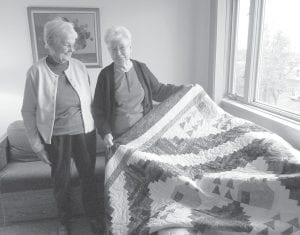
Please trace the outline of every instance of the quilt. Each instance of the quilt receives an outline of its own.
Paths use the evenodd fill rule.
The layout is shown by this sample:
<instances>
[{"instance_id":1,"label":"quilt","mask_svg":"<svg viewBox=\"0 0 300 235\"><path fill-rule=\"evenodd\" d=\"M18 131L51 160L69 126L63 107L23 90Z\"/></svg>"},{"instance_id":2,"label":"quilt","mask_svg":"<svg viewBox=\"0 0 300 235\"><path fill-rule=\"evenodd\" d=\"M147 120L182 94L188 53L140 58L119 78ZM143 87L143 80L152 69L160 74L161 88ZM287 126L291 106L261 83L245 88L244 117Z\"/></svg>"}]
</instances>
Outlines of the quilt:
<instances>
[{"instance_id":1,"label":"quilt","mask_svg":"<svg viewBox=\"0 0 300 235\"><path fill-rule=\"evenodd\" d=\"M204 232L208 229L219 231L234 232L265 235L270 234L294 234L300 230L300 155L298 151L277 135L251 122L238 118L227 113L214 103L199 85L184 88L156 107L125 134L117 139L112 153L108 155L105 174L106 221L108 234L124 235L128 234L138 235L151 234L166 228L188 228L193 232Z\"/></svg>"}]
</instances>

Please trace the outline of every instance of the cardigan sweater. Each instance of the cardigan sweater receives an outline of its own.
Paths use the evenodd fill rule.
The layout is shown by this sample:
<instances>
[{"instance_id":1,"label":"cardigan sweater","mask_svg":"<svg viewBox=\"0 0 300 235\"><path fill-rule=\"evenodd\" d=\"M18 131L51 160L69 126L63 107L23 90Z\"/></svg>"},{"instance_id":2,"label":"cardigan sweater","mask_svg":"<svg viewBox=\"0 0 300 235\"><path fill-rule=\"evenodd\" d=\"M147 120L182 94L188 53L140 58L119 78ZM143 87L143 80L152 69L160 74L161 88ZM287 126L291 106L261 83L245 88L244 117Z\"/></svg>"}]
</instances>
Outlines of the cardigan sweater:
<instances>
[{"instance_id":1,"label":"cardigan sweater","mask_svg":"<svg viewBox=\"0 0 300 235\"><path fill-rule=\"evenodd\" d=\"M55 118L56 102L56 98L59 74L58 75L51 71L46 62L46 56L29 68L25 85L22 109L22 114L27 135L32 148L35 153L44 150L44 143L51 144L51 140ZM69 67L64 71L70 83L77 93L80 100L80 105L83 121L85 134L95 129L91 108L92 100L92 95L89 80L89 76L86 68L84 64L78 60L71 58L69 61Z\"/></svg>"},{"instance_id":2,"label":"cardigan sweater","mask_svg":"<svg viewBox=\"0 0 300 235\"><path fill-rule=\"evenodd\" d=\"M104 68L99 74L95 91L94 99L92 107L95 124L98 132L104 139L105 134L112 133L111 129L114 121L113 113L114 114L116 102L115 100L114 73L114 63L112 63ZM132 61L135 71L144 91L145 96L142 103L143 109L143 115L147 114L153 107L153 101L161 102L167 98L171 95L177 92L183 86L178 86L170 84L164 84L160 83L157 79L144 63L132 59Z\"/></svg>"}]
</instances>

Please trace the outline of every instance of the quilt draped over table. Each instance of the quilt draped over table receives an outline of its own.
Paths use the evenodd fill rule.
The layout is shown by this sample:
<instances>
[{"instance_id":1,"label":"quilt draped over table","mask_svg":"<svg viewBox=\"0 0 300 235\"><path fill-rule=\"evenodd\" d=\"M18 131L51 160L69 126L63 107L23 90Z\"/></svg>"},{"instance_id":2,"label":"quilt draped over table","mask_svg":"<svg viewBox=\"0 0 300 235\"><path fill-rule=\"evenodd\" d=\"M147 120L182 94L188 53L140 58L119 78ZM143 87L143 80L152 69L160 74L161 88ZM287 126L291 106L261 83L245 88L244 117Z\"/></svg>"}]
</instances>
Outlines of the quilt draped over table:
<instances>
[{"instance_id":1,"label":"quilt draped over table","mask_svg":"<svg viewBox=\"0 0 300 235\"><path fill-rule=\"evenodd\" d=\"M210 228L221 231L245 232L251 234L292 234L300 230L300 160L299 151L293 148L279 136L251 122L232 116L223 110L213 102L199 85L184 88L156 107L125 134L116 140L115 148L112 154L108 156L105 175L106 219L109 234L123 235L128 234L148 234L165 228L178 227L190 228L194 231L203 231Z\"/></svg>"}]
</instances>

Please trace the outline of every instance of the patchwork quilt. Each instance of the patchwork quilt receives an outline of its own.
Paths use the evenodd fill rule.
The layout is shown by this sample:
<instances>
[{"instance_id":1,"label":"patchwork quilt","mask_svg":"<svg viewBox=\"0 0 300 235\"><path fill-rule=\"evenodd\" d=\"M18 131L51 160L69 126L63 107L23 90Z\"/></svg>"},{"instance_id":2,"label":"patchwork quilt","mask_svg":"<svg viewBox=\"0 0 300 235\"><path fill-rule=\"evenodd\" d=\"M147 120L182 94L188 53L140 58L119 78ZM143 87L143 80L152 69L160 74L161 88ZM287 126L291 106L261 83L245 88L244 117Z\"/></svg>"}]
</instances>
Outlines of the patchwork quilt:
<instances>
[{"instance_id":1,"label":"patchwork quilt","mask_svg":"<svg viewBox=\"0 0 300 235\"><path fill-rule=\"evenodd\" d=\"M279 136L251 122L230 115L223 110L213 102L198 84L181 90L167 100L156 107L125 134L116 140L115 149L107 158L105 177L106 219L109 234L123 235L128 234L139 235L150 234L165 228L172 228L176 227L187 228L194 232L203 232L207 229L213 229L219 231L229 231L250 234L294 234L300 230L300 156L299 151L293 148Z\"/></svg>"}]
</instances>

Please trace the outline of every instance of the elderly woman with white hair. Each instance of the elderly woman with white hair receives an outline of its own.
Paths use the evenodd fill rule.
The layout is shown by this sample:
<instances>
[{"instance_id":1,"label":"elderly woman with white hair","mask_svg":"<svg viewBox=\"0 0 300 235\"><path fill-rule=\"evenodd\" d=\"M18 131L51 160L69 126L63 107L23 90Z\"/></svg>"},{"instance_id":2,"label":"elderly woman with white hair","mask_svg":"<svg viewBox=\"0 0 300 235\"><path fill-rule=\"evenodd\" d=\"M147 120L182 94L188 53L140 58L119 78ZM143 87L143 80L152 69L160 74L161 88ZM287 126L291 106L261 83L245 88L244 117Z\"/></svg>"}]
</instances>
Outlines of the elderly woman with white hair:
<instances>
[{"instance_id":1,"label":"elderly woman with white hair","mask_svg":"<svg viewBox=\"0 0 300 235\"><path fill-rule=\"evenodd\" d=\"M61 224L58 229L59 234L69 234L71 214L70 207L70 168L71 158L73 158L81 179L82 193L82 199L86 214L90 220L93 229L96 234L101 234L101 223L99 222L98 199L96 187L95 170L96 144L94 121L91 113L92 95L90 87L89 76L86 68L83 63L71 57L74 50L77 34L72 23L62 18L56 18L45 24L44 31L44 38L45 46L48 50L49 54L31 66L27 73L22 110L22 114L29 141L33 149L40 159L51 166L51 174L54 184L54 194L58 208L58 213Z\"/></svg>"},{"instance_id":2,"label":"elderly woman with white hair","mask_svg":"<svg viewBox=\"0 0 300 235\"><path fill-rule=\"evenodd\" d=\"M97 130L102 137L107 148L113 147L114 139L120 136L128 130L139 120L153 108L153 100L160 102L164 100L172 94L178 91L182 87L169 84L161 84L144 63L131 59L132 45L132 39L131 34L128 29L122 26L114 26L107 30L105 36L105 40L111 57L113 62L102 70L99 75L94 96L93 109L94 118Z\"/></svg>"}]
</instances>

